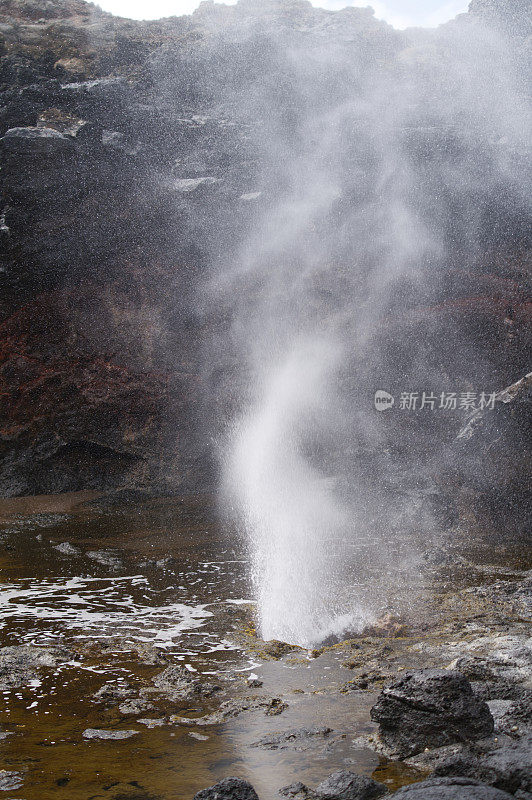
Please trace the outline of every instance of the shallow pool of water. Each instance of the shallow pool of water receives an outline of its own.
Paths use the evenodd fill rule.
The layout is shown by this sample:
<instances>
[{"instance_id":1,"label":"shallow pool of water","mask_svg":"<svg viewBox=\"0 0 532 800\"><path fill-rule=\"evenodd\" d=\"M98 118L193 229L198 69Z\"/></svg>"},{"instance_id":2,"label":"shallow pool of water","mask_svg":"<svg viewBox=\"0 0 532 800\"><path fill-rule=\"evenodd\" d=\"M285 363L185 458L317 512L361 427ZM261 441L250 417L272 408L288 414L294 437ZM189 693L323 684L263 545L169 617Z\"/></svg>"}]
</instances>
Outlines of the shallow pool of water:
<instances>
[{"instance_id":1,"label":"shallow pool of water","mask_svg":"<svg viewBox=\"0 0 532 800\"><path fill-rule=\"evenodd\" d=\"M262 658L259 647L246 647L253 639L253 611L246 556L240 543L217 523L211 499L161 500L103 510L89 492L58 497L28 498L0 502L0 644L66 647L70 655L19 688L3 691L1 697L0 730L10 735L0 741L0 768L21 774L20 787L1 794L11 800L190 800L196 791L232 774L251 780L262 800L274 800L279 788L298 779L313 786L336 769L348 768L386 782L391 789L420 778L420 774L398 763L391 763L357 743L357 736L376 730L368 715L376 692L338 692L339 683L351 677L341 665L347 655L332 648L314 660L302 649L279 661ZM217 710L219 699L205 696L181 704L158 700L150 713L123 713L118 704L95 702L94 694L106 683L146 688L167 663L178 663L204 679L223 682L225 699L248 697L282 698L286 708L281 715L268 716L261 706L210 725L168 720L171 714L191 721ZM330 728L332 732L273 749L257 744L267 735L315 726ZM116 741L83 738L87 728L136 731L132 738ZM246 687L247 676L258 676L263 685L256 690ZM143 719L165 721L151 727Z\"/></svg>"},{"instance_id":2,"label":"shallow pool of water","mask_svg":"<svg viewBox=\"0 0 532 800\"><path fill-rule=\"evenodd\" d=\"M261 659L242 650L239 635L252 624L247 562L238 543L219 528L208 497L187 501L162 500L102 512L90 494L71 495L4 501L0 504L0 561L2 589L0 600L1 645L65 646L73 655L53 669L39 672L39 679L2 693L0 728L11 735L0 742L0 768L20 773L22 786L5 795L20 800L172 799L191 798L196 791L232 773L250 779L263 799L275 798L278 788L297 779L315 783L337 768L349 766L368 775L379 769L382 759L352 744L353 732L368 725L369 696L365 702L327 696L327 687L339 666L333 653L318 664L302 655L291 664ZM116 707L95 702L93 695L106 682L144 684L165 666L153 662L153 652L206 676L224 677L236 696L246 692L245 677L260 672L263 695L290 697L282 716L267 717L262 708L215 725L175 724L149 728L140 718L157 718L174 709L159 706L151 714L124 715ZM317 725L335 729L325 744L319 737L301 747L270 750L254 744L269 733ZM86 740L82 734L87 728L137 730L133 737L122 741ZM208 699L180 707L181 716L192 718L216 709ZM404 773L398 783L413 779Z\"/></svg>"}]
</instances>

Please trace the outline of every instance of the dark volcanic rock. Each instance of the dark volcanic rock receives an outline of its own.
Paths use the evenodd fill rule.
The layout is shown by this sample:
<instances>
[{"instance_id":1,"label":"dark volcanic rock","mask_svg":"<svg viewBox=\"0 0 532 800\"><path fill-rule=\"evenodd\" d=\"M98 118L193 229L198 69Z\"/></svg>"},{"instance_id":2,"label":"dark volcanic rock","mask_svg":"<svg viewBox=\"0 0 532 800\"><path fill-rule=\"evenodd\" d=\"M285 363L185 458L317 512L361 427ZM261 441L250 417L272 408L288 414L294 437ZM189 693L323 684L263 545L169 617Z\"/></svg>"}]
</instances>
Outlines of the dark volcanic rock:
<instances>
[{"instance_id":1,"label":"dark volcanic rock","mask_svg":"<svg viewBox=\"0 0 532 800\"><path fill-rule=\"evenodd\" d=\"M490 741L489 745L476 747L461 746L454 752L449 752L445 747L441 752L435 751L426 754L426 759L418 759L415 763L421 767L433 768L435 776L460 776L478 780L497 788L513 794L518 791L525 792L532 792L532 765L530 757L532 750L532 738L530 734L521 740L513 741L501 736L497 742Z\"/></svg>"},{"instance_id":2,"label":"dark volcanic rock","mask_svg":"<svg viewBox=\"0 0 532 800\"><path fill-rule=\"evenodd\" d=\"M509 800L512 795L476 781L465 778L434 778L399 789L394 795L394 797L411 800Z\"/></svg>"},{"instance_id":3,"label":"dark volcanic rock","mask_svg":"<svg viewBox=\"0 0 532 800\"><path fill-rule=\"evenodd\" d=\"M209 788L200 791L194 796L194 800L258 800L258 796L249 782L235 777L229 777L216 784Z\"/></svg>"},{"instance_id":4,"label":"dark volcanic rock","mask_svg":"<svg viewBox=\"0 0 532 800\"><path fill-rule=\"evenodd\" d=\"M292 798L296 798L296 800L307 800L307 798L311 792L306 785L299 781L283 787L279 790L278 794L285 797Z\"/></svg>"},{"instance_id":5,"label":"dark volcanic rock","mask_svg":"<svg viewBox=\"0 0 532 800\"><path fill-rule=\"evenodd\" d=\"M147 700L139 698L128 700L120 704L118 708L121 714L128 715L136 715L154 710L155 706Z\"/></svg>"},{"instance_id":6,"label":"dark volcanic rock","mask_svg":"<svg viewBox=\"0 0 532 800\"><path fill-rule=\"evenodd\" d=\"M173 664L169 666L151 680L161 693L169 699L174 701L187 700L194 696L203 697L209 697L218 692L222 691L222 687L216 684L200 680L192 673L182 666Z\"/></svg>"},{"instance_id":7,"label":"dark volcanic rock","mask_svg":"<svg viewBox=\"0 0 532 800\"><path fill-rule=\"evenodd\" d=\"M356 774L346 770L342 770L334 773L317 786L313 794L320 800L372 800L383 796L388 793L386 786L376 782L370 778Z\"/></svg>"},{"instance_id":8,"label":"dark volcanic rock","mask_svg":"<svg viewBox=\"0 0 532 800\"><path fill-rule=\"evenodd\" d=\"M373 800L388 794L388 790L386 786L373 780L368 777L359 775L347 770L342 770L331 774L313 790L300 782L293 783L279 790L279 795L297 800Z\"/></svg>"},{"instance_id":9,"label":"dark volcanic rock","mask_svg":"<svg viewBox=\"0 0 532 800\"><path fill-rule=\"evenodd\" d=\"M326 739L333 730L326 727L316 727L314 728L304 728L266 735L250 746L255 747L260 747L271 750L284 749L293 745L296 749L300 749L311 741L317 739Z\"/></svg>"},{"instance_id":10,"label":"dark volcanic rock","mask_svg":"<svg viewBox=\"0 0 532 800\"><path fill-rule=\"evenodd\" d=\"M493 750L480 758L476 775L482 780L496 787L512 793L519 791L532 793L532 735L528 735L521 740Z\"/></svg>"},{"instance_id":11,"label":"dark volcanic rock","mask_svg":"<svg viewBox=\"0 0 532 800\"><path fill-rule=\"evenodd\" d=\"M129 684L125 683L118 684L114 683L106 683L92 695L97 702L116 703L121 702L124 700L133 698L135 695L135 691Z\"/></svg>"},{"instance_id":12,"label":"dark volcanic rock","mask_svg":"<svg viewBox=\"0 0 532 800\"><path fill-rule=\"evenodd\" d=\"M491 734L494 726L493 719L486 703L478 699L473 693L470 682L461 673L443 670L424 670L408 674L382 692L376 704L371 710L371 718L379 724L380 740L390 752L401 758L418 753L428 747L438 747L458 741L481 739Z\"/></svg>"}]
</instances>

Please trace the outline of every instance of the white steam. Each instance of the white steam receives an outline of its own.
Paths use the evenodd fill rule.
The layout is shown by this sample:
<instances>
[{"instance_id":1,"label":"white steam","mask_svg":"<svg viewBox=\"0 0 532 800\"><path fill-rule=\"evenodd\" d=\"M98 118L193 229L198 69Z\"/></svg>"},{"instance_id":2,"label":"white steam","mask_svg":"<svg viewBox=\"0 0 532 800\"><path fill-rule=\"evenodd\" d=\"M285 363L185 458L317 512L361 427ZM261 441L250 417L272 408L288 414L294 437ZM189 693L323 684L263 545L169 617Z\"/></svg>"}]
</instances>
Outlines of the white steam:
<instances>
[{"instance_id":1,"label":"white steam","mask_svg":"<svg viewBox=\"0 0 532 800\"><path fill-rule=\"evenodd\" d=\"M523 203L527 185L518 165L527 130L525 106L520 93L518 69L508 42L474 18L463 18L436 31L398 34L363 10L329 14L300 8L303 21L296 34L275 16L282 3L268 3L267 30L261 27L253 78L236 87L231 101L244 122L255 121L248 140L263 169L245 191L257 204L240 250L223 264L213 283L215 296L231 321L219 359L231 351L231 363L239 365L233 400L234 415L223 454L224 492L249 545L261 635L307 646L361 627L387 609L401 606L398 598L416 571L416 535L430 539L431 514L408 494L426 465L414 462L414 472L400 477L372 403L373 391L397 382L443 379L468 351L445 350L426 367L422 329L412 342L393 341L394 320L440 290L439 275L454 257L464 267L477 263L481 251L485 210L494 199L514 208ZM222 44L252 36L258 4L245 0L223 30ZM223 18L213 17L212 36Z\"/></svg>"},{"instance_id":2,"label":"white steam","mask_svg":"<svg viewBox=\"0 0 532 800\"><path fill-rule=\"evenodd\" d=\"M336 632L337 618L334 599L340 590L328 562L333 558L336 541L346 534L348 515L336 494L334 481L310 463L308 456L308 431L323 425L322 414L328 403L328 387L339 357L335 348L325 340L299 342L265 381L264 393L259 404L237 424L230 448L232 459L228 467L234 489L234 499L241 511L243 522L250 538L252 573L258 604L258 620L263 638L274 638L309 646Z\"/></svg>"}]
</instances>

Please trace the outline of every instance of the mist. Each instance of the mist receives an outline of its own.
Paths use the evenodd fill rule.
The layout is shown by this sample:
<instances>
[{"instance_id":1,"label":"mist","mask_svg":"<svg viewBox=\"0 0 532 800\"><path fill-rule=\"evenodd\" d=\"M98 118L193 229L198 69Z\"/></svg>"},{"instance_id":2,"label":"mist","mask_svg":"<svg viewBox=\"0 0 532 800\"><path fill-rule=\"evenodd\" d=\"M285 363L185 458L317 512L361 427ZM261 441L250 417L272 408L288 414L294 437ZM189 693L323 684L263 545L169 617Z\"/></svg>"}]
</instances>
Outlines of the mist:
<instances>
[{"instance_id":1,"label":"mist","mask_svg":"<svg viewBox=\"0 0 532 800\"><path fill-rule=\"evenodd\" d=\"M240 203L245 224L215 257L202 302L211 316L215 308L224 322L216 331L207 361L224 366L232 377L223 425L217 430L221 467L221 497L249 552L260 635L307 646L360 629L386 611L401 613L409 604L409 587L421 581L419 565L437 538L445 534L423 497L445 459L448 420L393 410L388 417L375 411L372 398L377 389L462 389L469 384L490 383L490 357L460 330L435 314L429 324L416 313L446 300L445 274L455 266L474 271L490 249L488 216L494 211L513 221L526 210L526 177L520 168L528 127L519 50L509 48L504 29L470 13L435 30L398 32L376 19L369 8L326 13L305 3L259 3L241 0L235 10L216 6L203 10L224 89L209 84L208 90L247 126L247 148L259 164ZM241 74L239 54L255 50L255 74Z\"/></svg>"}]
</instances>

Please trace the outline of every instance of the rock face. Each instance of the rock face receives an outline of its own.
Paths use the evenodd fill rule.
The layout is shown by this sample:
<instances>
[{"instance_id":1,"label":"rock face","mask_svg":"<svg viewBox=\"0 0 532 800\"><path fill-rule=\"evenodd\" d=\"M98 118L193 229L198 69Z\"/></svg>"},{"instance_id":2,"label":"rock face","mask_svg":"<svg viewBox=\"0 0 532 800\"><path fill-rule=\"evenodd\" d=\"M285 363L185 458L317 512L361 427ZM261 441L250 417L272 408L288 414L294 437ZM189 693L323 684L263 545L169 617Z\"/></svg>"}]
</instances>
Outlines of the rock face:
<instances>
[{"instance_id":1,"label":"rock face","mask_svg":"<svg viewBox=\"0 0 532 800\"><path fill-rule=\"evenodd\" d=\"M413 34L395 31L362 7L331 12L292 0L258 3L243 0L234 6L204 2L193 15L145 23L116 18L81 0L49 0L42 8L22 0L10 0L0 8L0 495L5 496L82 489L134 488L167 493L209 487L213 481L213 420L224 420L242 401L246 380L231 345L234 296L209 303L213 277L239 254L258 215L285 191L290 164L310 109L314 118L325 118L338 101L337 92L348 85L359 108L369 108L360 86L381 87L401 75L438 72L447 44L419 31ZM526 277L527 214L523 204L505 194L504 168L513 172L523 157L502 132L487 142L457 136L453 116L433 119L426 109L416 118L405 117L396 149L410 154L413 180L430 195L442 217L442 260L431 265L431 279L421 286L413 266L386 311L375 347L386 352L381 371L390 382L408 374L415 384L431 373L461 387L500 388L525 374L531 339ZM347 123L337 148L344 154L338 178L338 238L328 257L331 267L317 279L316 304L335 304L347 290L359 253L347 214L356 205L371 209L375 159L370 140L357 132L365 113ZM466 40L476 23L492 25L514 37L507 51L517 55L526 37L526 4L473 0L471 11L452 24ZM504 490L510 509L521 496L517 469ZM239 286L240 301L251 306L257 286L249 276ZM458 172L463 180L459 194L449 196L444 177ZM492 183L479 190L475 172L484 171ZM304 61L316 67L306 79L300 67ZM476 357L462 361L463 343ZM523 451L519 425L514 453ZM394 419L389 432L394 443L399 429ZM463 221L480 220L473 233ZM284 144L272 154L273 136ZM498 147L495 168L488 155ZM363 271L373 265L362 253ZM363 389L374 389L374 373Z\"/></svg>"},{"instance_id":2,"label":"rock face","mask_svg":"<svg viewBox=\"0 0 532 800\"><path fill-rule=\"evenodd\" d=\"M258 797L251 784L244 780L233 777L229 777L207 789L202 790L194 796L194 800L258 800Z\"/></svg>"},{"instance_id":3,"label":"rock face","mask_svg":"<svg viewBox=\"0 0 532 800\"><path fill-rule=\"evenodd\" d=\"M493 731L494 723L487 704L476 697L467 678L458 672L443 670L423 670L409 674L383 691L376 704L371 710L371 718L379 724L379 733L381 741L393 754L401 758L419 753L425 749L442 746L454 742L480 739L489 736Z\"/></svg>"},{"instance_id":4,"label":"rock face","mask_svg":"<svg viewBox=\"0 0 532 800\"><path fill-rule=\"evenodd\" d=\"M411 800L508 800L512 795L476 781L463 778L435 778L408 786L397 791L393 797Z\"/></svg>"}]
</instances>

